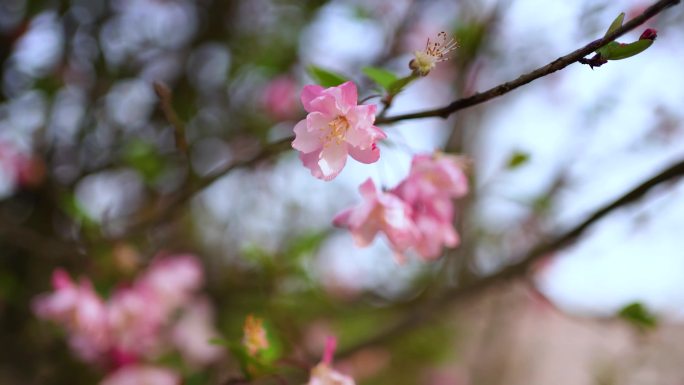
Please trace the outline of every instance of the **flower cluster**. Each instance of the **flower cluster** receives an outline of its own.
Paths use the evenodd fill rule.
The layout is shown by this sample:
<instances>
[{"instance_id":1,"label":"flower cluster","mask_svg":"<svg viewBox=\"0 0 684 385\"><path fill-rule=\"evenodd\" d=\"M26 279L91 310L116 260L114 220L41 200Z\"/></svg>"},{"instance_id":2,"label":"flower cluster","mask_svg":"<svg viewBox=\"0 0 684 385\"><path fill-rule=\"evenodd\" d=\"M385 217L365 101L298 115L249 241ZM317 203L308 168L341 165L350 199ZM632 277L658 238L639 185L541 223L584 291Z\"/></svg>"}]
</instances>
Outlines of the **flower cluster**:
<instances>
[{"instance_id":1,"label":"flower cluster","mask_svg":"<svg viewBox=\"0 0 684 385\"><path fill-rule=\"evenodd\" d=\"M101 384L112 385L137 383L180 384L180 377L171 370L148 365L152 361L174 348L178 350L186 362L197 367L211 363L222 355L222 349L209 344L209 340L217 335L212 325L212 310L208 300L196 293L204 280L199 262L191 255L182 255L156 258L147 270L131 284L117 288L109 299L105 300L96 293L90 281L84 278L75 283L64 270L58 269L52 274L54 291L42 295L34 300L33 309L39 317L56 322L67 331L70 346L79 357L85 361L105 368L111 372Z\"/></svg>"},{"instance_id":2,"label":"flower cluster","mask_svg":"<svg viewBox=\"0 0 684 385\"><path fill-rule=\"evenodd\" d=\"M359 187L364 201L358 206L344 210L335 217L333 223L338 226L348 228L352 233L357 245L361 247L368 245L380 231L385 233L398 259L402 261L407 250L412 247L424 260L431 260L441 256L443 246L454 247L459 244L459 237L453 226L454 210L452 199L463 197L468 192L468 181L463 169L464 163L462 159L440 153L432 155L418 155L414 157L408 177L394 188L386 192L377 190L370 178Z\"/></svg>"},{"instance_id":3,"label":"flower cluster","mask_svg":"<svg viewBox=\"0 0 684 385\"><path fill-rule=\"evenodd\" d=\"M305 86L302 92L301 99L304 108L308 113L307 117L296 124L294 131L296 136L292 144L293 148L300 151L300 157L305 167L309 168L314 177L328 181L334 179L346 165L347 155L351 155L357 161L368 164L376 162L380 155L376 142L387 137L379 128L374 126L376 105L357 105L357 88L353 82L346 82L338 86L325 89L316 85Z\"/></svg>"}]
</instances>

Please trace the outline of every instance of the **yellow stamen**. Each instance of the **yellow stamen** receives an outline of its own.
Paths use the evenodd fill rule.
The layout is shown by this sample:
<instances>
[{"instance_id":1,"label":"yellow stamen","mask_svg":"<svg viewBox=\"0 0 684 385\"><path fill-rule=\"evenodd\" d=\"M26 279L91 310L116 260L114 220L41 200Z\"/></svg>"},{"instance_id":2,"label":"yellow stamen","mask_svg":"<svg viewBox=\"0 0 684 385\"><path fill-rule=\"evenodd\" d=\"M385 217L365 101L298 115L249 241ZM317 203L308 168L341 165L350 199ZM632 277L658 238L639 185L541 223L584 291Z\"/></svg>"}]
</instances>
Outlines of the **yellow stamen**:
<instances>
[{"instance_id":1,"label":"yellow stamen","mask_svg":"<svg viewBox=\"0 0 684 385\"><path fill-rule=\"evenodd\" d=\"M333 141L339 145L344 141L346 133L350 127L348 120L343 116L339 116L334 119L328 123L329 131L326 135L322 137L325 147L329 146Z\"/></svg>"}]
</instances>

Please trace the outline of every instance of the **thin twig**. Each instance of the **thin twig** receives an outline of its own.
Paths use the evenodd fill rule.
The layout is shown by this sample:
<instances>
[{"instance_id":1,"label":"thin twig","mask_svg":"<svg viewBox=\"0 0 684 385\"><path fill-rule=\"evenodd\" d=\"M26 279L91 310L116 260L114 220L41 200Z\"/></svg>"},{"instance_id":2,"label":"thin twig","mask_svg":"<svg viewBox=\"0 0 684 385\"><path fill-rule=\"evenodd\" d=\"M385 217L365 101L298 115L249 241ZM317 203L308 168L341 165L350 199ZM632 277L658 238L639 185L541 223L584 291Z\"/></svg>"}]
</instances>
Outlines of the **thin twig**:
<instances>
[{"instance_id":1,"label":"thin twig","mask_svg":"<svg viewBox=\"0 0 684 385\"><path fill-rule=\"evenodd\" d=\"M590 43L585 46L557 59L546 65L521 76L514 80L501 84L483 92L457 100L443 107L434 109L377 119L375 124L387 124L404 120L434 117L446 118L454 112L480 104L505 94L535 80L560 70L590 54L605 45L642 24L652 17L669 7L678 4L681 0L660 0L649 7L642 13L629 21L612 33Z\"/></svg>"},{"instance_id":2,"label":"thin twig","mask_svg":"<svg viewBox=\"0 0 684 385\"><path fill-rule=\"evenodd\" d=\"M188 185L177 194L161 203L154 209L135 219L129 224L127 234L142 229L147 226L161 223L172 217L178 210L182 208L182 204L190 199L197 193L209 186L233 170L244 167L249 167L291 148L291 142L294 138L288 137L266 145L257 153L251 157L234 162L219 172L211 176L202 179L193 184Z\"/></svg>"},{"instance_id":3,"label":"thin twig","mask_svg":"<svg viewBox=\"0 0 684 385\"><path fill-rule=\"evenodd\" d=\"M160 82L154 82L153 85L155 92L160 100L160 107L166 119L171 125L173 127L175 143L177 150L186 157L188 157L189 148L185 132L185 126L175 111L172 104L173 94L171 90L164 84Z\"/></svg>"},{"instance_id":4,"label":"thin twig","mask_svg":"<svg viewBox=\"0 0 684 385\"><path fill-rule=\"evenodd\" d=\"M337 356L346 356L363 348L386 342L406 332L413 330L426 321L438 310L443 311L444 307L453 303L480 293L510 279L525 275L533 264L545 256L566 246L577 239L592 225L613 211L619 208L635 202L640 199L656 186L675 179L684 176L684 159L683 159L664 170L653 176L628 192L597 210L586 219L572 228L534 246L528 252L510 259L516 262L489 276L477 278L470 282L446 291L419 309L414 310L406 317L379 333L357 344L340 351Z\"/></svg>"}]
</instances>

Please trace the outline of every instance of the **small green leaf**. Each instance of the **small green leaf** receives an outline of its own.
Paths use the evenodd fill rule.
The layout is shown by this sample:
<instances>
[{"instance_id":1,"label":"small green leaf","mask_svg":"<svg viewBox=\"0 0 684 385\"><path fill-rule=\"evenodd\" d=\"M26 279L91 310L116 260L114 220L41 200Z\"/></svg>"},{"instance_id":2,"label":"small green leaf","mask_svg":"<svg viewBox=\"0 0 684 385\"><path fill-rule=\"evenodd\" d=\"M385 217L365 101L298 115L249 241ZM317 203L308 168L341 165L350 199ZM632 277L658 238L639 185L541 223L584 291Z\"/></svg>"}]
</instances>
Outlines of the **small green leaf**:
<instances>
[{"instance_id":1,"label":"small green leaf","mask_svg":"<svg viewBox=\"0 0 684 385\"><path fill-rule=\"evenodd\" d=\"M324 87L332 87L337 86L347 81L345 77L339 74L322 68L314 65L309 65L307 69L309 74L314 81L318 84Z\"/></svg>"},{"instance_id":2,"label":"small green leaf","mask_svg":"<svg viewBox=\"0 0 684 385\"><path fill-rule=\"evenodd\" d=\"M616 30L622 26L625 15L624 11L616 17L609 27L604 36L604 37L608 35Z\"/></svg>"},{"instance_id":3,"label":"small green leaf","mask_svg":"<svg viewBox=\"0 0 684 385\"><path fill-rule=\"evenodd\" d=\"M640 303L636 302L626 306L619 311L618 315L622 318L640 328L644 329L648 329L657 326L657 318L651 313Z\"/></svg>"},{"instance_id":4,"label":"small green leaf","mask_svg":"<svg viewBox=\"0 0 684 385\"><path fill-rule=\"evenodd\" d=\"M600 54L603 59L612 60L621 60L633 56L642 52L648 48L653 44L653 40L649 39L643 39L627 44L614 42L610 42L605 46L596 51L596 52Z\"/></svg>"},{"instance_id":5,"label":"small green leaf","mask_svg":"<svg viewBox=\"0 0 684 385\"><path fill-rule=\"evenodd\" d=\"M123 151L123 158L126 164L127 164L139 172L147 182L154 182L164 169L164 162L156 148L150 143L136 139L126 144Z\"/></svg>"},{"instance_id":6,"label":"small green leaf","mask_svg":"<svg viewBox=\"0 0 684 385\"><path fill-rule=\"evenodd\" d=\"M366 76L385 89L388 90L392 84L398 80L398 77L392 72L381 68L373 67L365 67L361 70Z\"/></svg>"},{"instance_id":7,"label":"small green leaf","mask_svg":"<svg viewBox=\"0 0 684 385\"><path fill-rule=\"evenodd\" d=\"M402 91L406 86L414 80L417 79L417 75L412 74L408 76L403 78L398 79L388 86L387 90L391 95L395 95Z\"/></svg>"},{"instance_id":8,"label":"small green leaf","mask_svg":"<svg viewBox=\"0 0 684 385\"><path fill-rule=\"evenodd\" d=\"M509 157L506 164L506 169L512 170L517 168L523 165L529 161L530 157L528 153L520 151L514 151Z\"/></svg>"}]
</instances>

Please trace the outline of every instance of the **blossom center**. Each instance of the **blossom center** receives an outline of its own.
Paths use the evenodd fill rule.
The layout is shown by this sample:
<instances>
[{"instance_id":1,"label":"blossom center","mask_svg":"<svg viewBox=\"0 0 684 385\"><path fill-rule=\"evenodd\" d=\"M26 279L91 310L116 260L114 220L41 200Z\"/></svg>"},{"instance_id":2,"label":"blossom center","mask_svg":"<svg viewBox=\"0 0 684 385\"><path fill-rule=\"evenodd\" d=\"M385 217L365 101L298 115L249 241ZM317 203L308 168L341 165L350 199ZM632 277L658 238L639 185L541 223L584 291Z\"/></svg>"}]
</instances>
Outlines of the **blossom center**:
<instances>
[{"instance_id":1,"label":"blossom center","mask_svg":"<svg viewBox=\"0 0 684 385\"><path fill-rule=\"evenodd\" d=\"M327 124L329 130L323 138L324 146L329 146L333 142L339 145L344 141L346 133L350 127L350 125L346 117L342 116L338 116Z\"/></svg>"}]
</instances>

